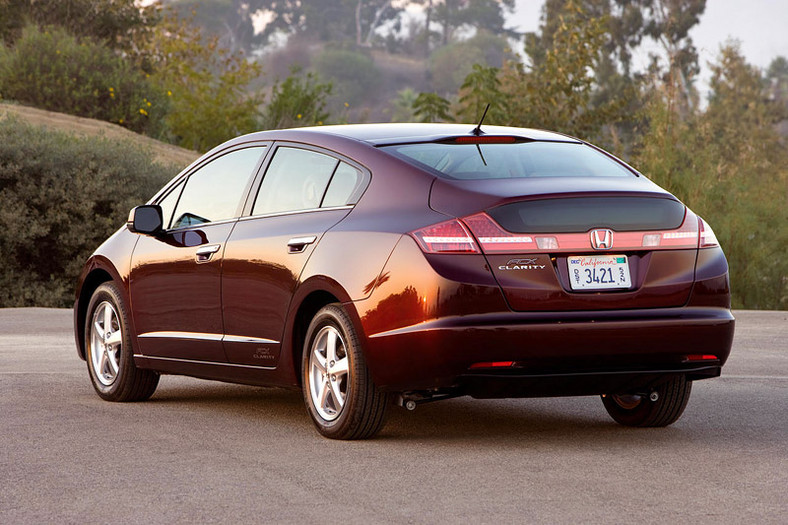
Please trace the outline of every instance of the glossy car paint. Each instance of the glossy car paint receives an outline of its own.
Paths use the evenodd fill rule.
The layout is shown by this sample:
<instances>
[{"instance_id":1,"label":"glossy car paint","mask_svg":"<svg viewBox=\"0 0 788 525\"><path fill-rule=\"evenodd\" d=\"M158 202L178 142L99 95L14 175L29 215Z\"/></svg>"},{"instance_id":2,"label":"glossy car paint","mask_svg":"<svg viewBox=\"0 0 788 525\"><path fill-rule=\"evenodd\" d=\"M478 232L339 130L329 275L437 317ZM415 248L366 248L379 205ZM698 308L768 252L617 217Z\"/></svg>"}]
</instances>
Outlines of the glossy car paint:
<instances>
[{"instance_id":1,"label":"glossy car paint","mask_svg":"<svg viewBox=\"0 0 788 525\"><path fill-rule=\"evenodd\" d=\"M539 270L499 270L519 254L425 254L409 232L453 218L461 218L507 203L536 198L633 194L674 198L642 176L610 179L504 179L481 181L451 181L432 175L376 147L382 144L436 140L468 134L468 125L371 125L263 132L238 138L213 150L174 179L173 183L229 148L248 143L268 143L268 157L282 144L315 148L367 170L371 180L365 194L355 206L251 217L252 199L265 170L265 159L249 186L249 197L239 205L239 218L151 236L131 233L125 226L99 248L86 264L77 287L75 330L79 354L84 359L85 314L90 295L100 283L111 279L120 285L133 312L132 337L137 367L241 383L298 387L304 332L312 316L325 304L341 302L361 336L367 363L377 386L394 392L454 389L480 397L593 394L641 389L671 374L684 374L691 379L717 376L729 353L735 324L730 311L727 263L719 247L660 251L628 250L633 289L607 292L573 292L569 286L564 252L528 254ZM575 140L543 131L490 128L489 132L553 140ZM513 365L502 370L473 369L475 362L512 361ZM291 238L316 238L294 254L287 246ZM713 354L718 360L704 363L688 362L687 354ZM207 260L199 260L198 250L217 243L221 248Z\"/></svg>"}]
</instances>

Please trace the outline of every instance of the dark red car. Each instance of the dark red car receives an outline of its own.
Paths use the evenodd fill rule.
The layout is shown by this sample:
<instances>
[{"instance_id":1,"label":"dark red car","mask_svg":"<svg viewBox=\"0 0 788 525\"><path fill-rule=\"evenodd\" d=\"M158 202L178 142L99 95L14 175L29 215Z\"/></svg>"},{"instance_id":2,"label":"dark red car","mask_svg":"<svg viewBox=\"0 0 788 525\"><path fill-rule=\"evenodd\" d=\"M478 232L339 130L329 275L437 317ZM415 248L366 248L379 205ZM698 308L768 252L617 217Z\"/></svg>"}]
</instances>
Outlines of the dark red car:
<instances>
[{"instance_id":1,"label":"dark red car","mask_svg":"<svg viewBox=\"0 0 788 525\"><path fill-rule=\"evenodd\" d=\"M477 398L600 395L613 420L632 426L665 426L679 419L694 380L717 377L729 354L734 330L726 259L710 227L676 198L621 161L591 145L567 136L538 130L464 125L384 125L341 126L262 132L236 138L207 153L170 182L148 204L133 209L128 222L88 259L79 281L74 311L77 346L99 396L112 401L144 400L154 394L160 374L180 374L231 382L301 388L310 415L323 436L348 439L373 436L381 427L389 404L397 403L411 409L417 404L466 394Z\"/></svg>"}]
</instances>

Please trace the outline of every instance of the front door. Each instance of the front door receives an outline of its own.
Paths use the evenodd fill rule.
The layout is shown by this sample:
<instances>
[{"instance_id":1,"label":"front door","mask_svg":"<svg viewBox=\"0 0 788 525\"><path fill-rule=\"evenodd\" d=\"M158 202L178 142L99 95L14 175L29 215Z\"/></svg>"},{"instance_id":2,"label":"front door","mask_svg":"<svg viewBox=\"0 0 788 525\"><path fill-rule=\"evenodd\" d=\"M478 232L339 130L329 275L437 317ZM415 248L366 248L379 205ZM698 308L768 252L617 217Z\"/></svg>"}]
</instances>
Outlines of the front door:
<instances>
[{"instance_id":1,"label":"front door","mask_svg":"<svg viewBox=\"0 0 788 525\"><path fill-rule=\"evenodd\" d=\"M166 358L215 362L227 361L222 344L224 333L221 303L221 272L225 245L243 206L252 178L258 167L265 147L242 148L219 154L190 174L170 192L156 202L162 206L166 230L158 236L141 235L132 257L129 288L139 349L142 355Z\"/></svg>"}]
</instances>

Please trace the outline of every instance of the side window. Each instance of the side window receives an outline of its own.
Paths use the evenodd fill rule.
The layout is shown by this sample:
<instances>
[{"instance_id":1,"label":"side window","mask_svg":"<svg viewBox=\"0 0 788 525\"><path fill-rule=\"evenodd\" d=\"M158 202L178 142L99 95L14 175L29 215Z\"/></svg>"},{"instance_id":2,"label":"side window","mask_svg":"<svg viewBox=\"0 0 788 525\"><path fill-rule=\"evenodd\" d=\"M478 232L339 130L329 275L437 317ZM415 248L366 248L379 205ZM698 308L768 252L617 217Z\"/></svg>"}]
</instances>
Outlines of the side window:
<instances>
[{"instance_id":1,"label":"side window","mask_svg":"<svg viewBox=\"0 0 788 525\"><path fill-rule=\"evenodd\" d=\"M367 180L363 173L359 170L341 161L332 178L322 203L320 207L326 207L343 206L356 203L365 189Z\"/></svg>"},{"instance_id":2,"label":"side window","mask_svg":"<svg viewBox=\"0 0 788 525\"><path fill-rule=\"evenodd\" d=\"M332 157L311 151L288 147L279 147L266 172L251 214L258 215L319 208L327 185L338 164L337 160Z\"/></svg>"},{"instance_id":3,"label":"side window","mask_svg":"<svg viewBox=\"0 0 788 525\"><path fill-rule=\"evenodd\" d=\"M180 182L162 199L157 203L162 207L163 229L169 229L170 222L172 219L173 213L179 197L183 188L183 182Z\"/></svg>"},{"instance_id":4,"label":"side window","mask_svg":"<svg viewBox=\"0 0 788 525\"><path fill-rule=\"evenodd\" d=\"M264 150L264 146L236 150L212 161L189 176L175 210L171 227L176 228L228 219L235 217L246 186L258 161Z\"/></svg>"}]
</instances>

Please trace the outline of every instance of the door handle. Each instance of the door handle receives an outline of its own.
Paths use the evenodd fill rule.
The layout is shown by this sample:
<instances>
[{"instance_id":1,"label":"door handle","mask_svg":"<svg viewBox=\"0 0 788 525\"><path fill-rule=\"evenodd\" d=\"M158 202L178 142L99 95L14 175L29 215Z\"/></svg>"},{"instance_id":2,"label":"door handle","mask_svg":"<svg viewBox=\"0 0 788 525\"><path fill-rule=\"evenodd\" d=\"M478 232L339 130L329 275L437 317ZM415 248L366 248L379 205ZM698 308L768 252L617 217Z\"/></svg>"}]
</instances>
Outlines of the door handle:
<instances>
[{"instance_id":1,"label":"door handle","mask_svg":"<svg viewBox=\"0 0 788 525\"><path fill-rule=\"evenodd\" d=\"M218 252L221 247L221 244L211 244L209 245L201 246L196 252L196 258L197 262L206 262L210 261L214 253Z\"/></svg>"},{"instance_id":2,"label":"door handle","mask_svg":"<svg viewBox=\"0 0 788 525\"><path fill-rule=\"evenodd\" d=\"M310 244L315 242L317 238L314 234L311 236L307 236L292 238L288 241L288 253L295 254L303 252L306 247Z\"/></svg>"}]
</instances>

